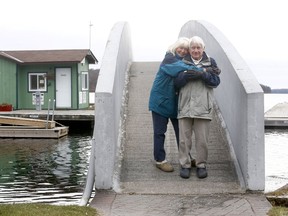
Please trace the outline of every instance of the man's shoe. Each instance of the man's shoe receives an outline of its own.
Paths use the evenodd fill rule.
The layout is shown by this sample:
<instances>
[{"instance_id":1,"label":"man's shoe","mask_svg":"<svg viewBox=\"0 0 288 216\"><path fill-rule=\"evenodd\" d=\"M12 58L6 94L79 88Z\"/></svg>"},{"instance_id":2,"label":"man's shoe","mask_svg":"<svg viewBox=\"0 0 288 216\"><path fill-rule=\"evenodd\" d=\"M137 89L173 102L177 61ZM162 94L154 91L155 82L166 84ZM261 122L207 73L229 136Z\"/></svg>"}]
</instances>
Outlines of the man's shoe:
<instances>
[{"instance_id":1,"label":"man's shoe","mask_svg":"<svg viewBox=\"0 0 288 216\"><path fill-rule=\"evenodd\" d=\"M208 175L206 168L205 166L205 168L201 168L197 167L196 172L198 178L206 178Z\"/></svg>"},{"instance_id":2,"label":"man's shoe","mask_svg":"<svg viewBox=\"0 0 288 216\"><path fill-rule=\"evenodd\" d=\"M181 166L180 172L180 176L183 178L188 179L190 176L190 170L192 169L188 168L182 168Z\"/></svg>"},{"instance_id":3,"label":"man's shoe","mask_svg":"<svg viewBox=\"0 0 288 216\"><path fill-rule=\"evenodd\" d=\"M156 163L156 167L161 170L165 172L173 172L174 170L173 166L169 163L167 162L163 162L165 163Z\"/></svg>"}]
</instances>

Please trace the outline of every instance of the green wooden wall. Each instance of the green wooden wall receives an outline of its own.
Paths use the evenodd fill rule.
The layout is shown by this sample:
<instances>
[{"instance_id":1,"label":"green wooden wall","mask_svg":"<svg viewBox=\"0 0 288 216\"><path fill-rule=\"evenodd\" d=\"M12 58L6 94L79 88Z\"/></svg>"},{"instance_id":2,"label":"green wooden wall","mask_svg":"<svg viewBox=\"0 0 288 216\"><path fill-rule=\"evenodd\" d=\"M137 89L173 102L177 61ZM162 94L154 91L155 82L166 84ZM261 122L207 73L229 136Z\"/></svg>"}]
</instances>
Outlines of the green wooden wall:
<instances>
[{"instance_id":1,"label":"green wooden wall","mask_svg":"<svg viewBox=\"0 0 288 216\"><path fill-rule=\"evenodd\" d=\"M85 58L86 61L78 64L78 94L81 94L83 99L83 97L87 97L84 99L81 100L83 101L79 101L79 109L83 109L88 108L89 104L89 86L87 91L82 91L82 83L81 76L82 72L88 72L89 70L89 65L87 61ZM80 98L80 97L81 96L77 97ZM89 85L89 81L88 84ZM85 104L84 102L85 100Z\"/></svg>"},{"instance_id":2,"label":"green wooden wall","mask_svg":"<svg viewBox=\"0 0 288 216\"><path fill-rule=\"evenodd\" d=\"M16 92L17 87L16 84L16 76L17 66L14 62L6 60L5 58L0 58L0 104L5 103L7 103L12 104L14 109L17 105Z\"/></svg>"},{"instance_id":3,"label":"green wooden wall","mask_svg":"<svg viewBox=\"0 0 288 216\"><path fill-rule=\"evenodd\" d=\"M49 99L54 100L56 96L55 89L55 72L56 68L71 68L71 96L72 94L71 102L72 106L71 109L81 109L89 107L89 100L88 103L79 105L79 90L82 90L78 85L82 82L78 80L81 78L81 72L78 70L84 70L88 71L87 66L75 63L75 64L39 65L23 65L19 67L18 74L18 96L19 94L18 101L18 109L35 109L35 105L32 104L32 92L29 92L28 87L28 73L35 72L39 72L48 73L47 80L47 92L41 92L44 93L44 105L41 106L41 109L47 109L48 107Z\"/></svg>"}]
</instances>

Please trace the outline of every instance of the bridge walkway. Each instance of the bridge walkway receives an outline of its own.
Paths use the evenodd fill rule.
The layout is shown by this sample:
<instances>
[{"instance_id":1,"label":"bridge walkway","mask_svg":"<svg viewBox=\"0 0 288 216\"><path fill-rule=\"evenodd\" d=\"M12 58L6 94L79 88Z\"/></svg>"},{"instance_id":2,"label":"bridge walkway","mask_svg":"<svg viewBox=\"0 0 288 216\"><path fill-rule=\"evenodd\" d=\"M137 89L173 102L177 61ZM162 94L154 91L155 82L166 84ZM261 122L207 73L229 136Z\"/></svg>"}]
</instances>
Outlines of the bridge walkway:
<instances>
[{"instance_id":1,"label":"bridge walkway","mask_svg":"<svg viewBox=\"0 0 288 216\"><path fill-rule=\"evenodd\" d=\"M238 180L225 138L221 131L221 126L219 120L215 117L211 124L210 138L208 147L209 151L209 155L207 167L208 173L208 178L204 179L198 179L196 175L196 168L192 169L191 175L190 179L182 179L179 175L180 169L178 161L178 152L173 129L171 124L169 124L167 133L165 146L168 160L172 163L175 169L174 173L165 173L156 168L153 159L153 137L152 118L151 114L148 110L148 103L150 91L155 75L159 67L159 63L150 63L134 63L131 68L130 75L130 80L128 90L129 94L128 105L128 110L126 124L126 138L121 172L120 183L123 193L154 194L193 194L228 193L239 193L241 190Z\"/></svg>"}]
</instances>

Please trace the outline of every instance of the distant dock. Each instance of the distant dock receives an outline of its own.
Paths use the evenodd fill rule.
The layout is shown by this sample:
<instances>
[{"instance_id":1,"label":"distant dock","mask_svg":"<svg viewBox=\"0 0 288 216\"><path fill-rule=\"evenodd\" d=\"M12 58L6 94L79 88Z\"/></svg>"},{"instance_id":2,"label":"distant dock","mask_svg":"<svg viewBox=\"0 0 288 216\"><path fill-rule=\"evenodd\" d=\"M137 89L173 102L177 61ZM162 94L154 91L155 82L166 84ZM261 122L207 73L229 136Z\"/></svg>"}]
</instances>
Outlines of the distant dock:
<instances>
[{"instance_id":1,"label":"distant dock","mask_svg":"<svg viewBox=\"0 0 288 216\"><path fill-rule=\"evenodd\" d=\"M288 127L288 103L286 102L282 103L280 103L276 105L266 112L265 112L264 116L265 122L265 127Z\"/></svg>"},{"instance_id":2,"label":"distant dock","mask_svg":"<svg viewBox=\"0 0 288 216\"><path fill-rule=\"evenodd\" d=\"M56 110L52 114L52 111L50 111L50 117L54 113L54 120L57 121L93 121L94 123L94 109L90 109L92 110ZM36 110L14 110L16 111L4 112L0 112L0 115L15 117L27 118L42 119L46 119L49 111L45 110L38 111Z\"/></svg>"},{"instance_id":3,"label":"distant dock","mask_svg":"<svg viewBox=\"0 0 288 216\"><path fill-rule=\"evenodd\" d=\"M63 125L59 126L61 127L56 126L56 122L54 121L37 119L27 118L16 117L6 116L0 115L0 138L60 138L67 135L68 133L68 128L70 128Z\"/></svg>"},{"instance_id":4,"label":"distant dock","mask_svg":"<svg viewBox=\"0 0 288 216\"><path fill-rule=\"evenodd\" d=\"M18 138L22 137L39 138L59 138L68 134L68 127L64 126L59 123L60 122L65 125L72 122L77 125L82 122L88 122L91 126L94 126L94 110L55 110L50 112L48 117L48 111L46 110L36 111L38 110L16 110L14 111L4 112L0 112L0 118L2 115L2 124L0 121L0 138L3 137ZM33 124L33 128L29 123L29 119ZM47 128L46 125L47 121L49 123ZM56 128L55 124L59 124ZM49 119L49 121L46 120Z\"/></svg>"}]
</instances>

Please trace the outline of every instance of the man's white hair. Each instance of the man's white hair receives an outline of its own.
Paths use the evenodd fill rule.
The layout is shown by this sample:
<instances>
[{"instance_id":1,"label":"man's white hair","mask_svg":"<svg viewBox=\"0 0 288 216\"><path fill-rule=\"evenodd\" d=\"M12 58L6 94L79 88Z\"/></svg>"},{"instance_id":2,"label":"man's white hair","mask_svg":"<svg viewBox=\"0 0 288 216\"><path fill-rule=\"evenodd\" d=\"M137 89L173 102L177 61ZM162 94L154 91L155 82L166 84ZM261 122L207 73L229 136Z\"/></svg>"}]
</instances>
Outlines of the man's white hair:
<instances>
[{"instance_id":1,"label":"man's white hair","mask_svg":"<svg viewBox=\"0 0 288 216\"><path fill-rule=\"evenodd\" d=\"M194 36L190 38L189 48L190 47L191 48L194 44L199 45L200 45L204 50L205 46L204 42L202 38L198 36Z\"/></svg>"}]
</instances>

